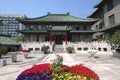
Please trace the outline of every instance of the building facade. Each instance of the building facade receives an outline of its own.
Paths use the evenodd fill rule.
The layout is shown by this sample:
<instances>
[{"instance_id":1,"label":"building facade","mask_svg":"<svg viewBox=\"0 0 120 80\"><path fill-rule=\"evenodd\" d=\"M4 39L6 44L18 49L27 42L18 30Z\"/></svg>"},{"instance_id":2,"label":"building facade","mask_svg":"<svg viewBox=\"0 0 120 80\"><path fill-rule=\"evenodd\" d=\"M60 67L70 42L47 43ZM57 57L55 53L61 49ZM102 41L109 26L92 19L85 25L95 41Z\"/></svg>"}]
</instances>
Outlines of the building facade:
<instances>
[{"instance_id":1,"label":"building facade","mask_svg":"<svg viewBox=\"0 0 120 80\"><path fill-rule=\"evenodd\" d=\"M118 0L102 0L101 2L94 6L94 8L97 8L97 10L91 14L88 18L84 19L79 18L74 16L71 16L69 13L65 14L52 14L48 13L47 15L36 18L27 18L19 20L18 21L25 25L25 26L24 30L20 31L20 32L24 34L25 38L25 41L50 41L50 37L52 37L52 41L55 41L56 43L60 43L64 40L71 41L79 42L80 41L90 41L94 40L103 39L104 40L108 38L113 34L116 32L120 32L120 1Z\"/></svg>"},{"instance_id":2,"label":"building facade","mask_svg":"<svg viewBox=\"0 0 120 80\"><path fill-rule=\"evenodd\" d=\"M102 32L104 34L96 34L96 36L103 38L101 39L106 39L116 32L120 32L120 0L102 0L101 2L94 6L94 8L97 8L97 10L90 15L89 18L92 18L101 19L98 21L93 25L92 24L92 29L98 31L98 32Z\"/></svg>"},{"instance_id":3,"label":"building facade","mask_svg":"<svg viewBox=\"0 0 120 80\"><path fill-rule=\"evenodd\" d=\"M25 26L24 30L19 30L20 33L24 34L25 38L25 41L32 42L50 41L50 42L54 41L56 45L57 44L62 44L63 41L67 42L68 41L76 41L76 42L88 40L92 40L92 34L95 33L95 32L91 30L91 26L97 21L99 20L95 19L89 18L84 19L72 16L69 13L65 14L52 14L48 13L47 15L41 17L35 18L31 18L19 19L18 21L25 25Z\"/></svg>"},{"instance_id":4,"label":"building facade","mask_svg":"<svg viewBox=\"0 0 120 80\"><path fill-rule=\"evenodd\" d=\"M24 15L10 14L0 14L0 20L2 20L2 24L3 23L0 29L0 33L2 34L9 35L12 37L18 36L19 32L18 34L17 30L21 30L23 26L21 23L16 20L16 18L24 18L25 16Z\"/></svg>"},{"instance_id":5,"label":"building facade","mask_svg":"<svg viewBox=\"0 0 120 80\"><path fill-rule=\"evenodd\" d=\"M73 16L68 13L66 14L54 14L48 13L47 15L36 18L27 18L19 19L17 20L25 26L23 30L19 30L19 32L23 34L25 38L24 41L28 43L26 43L22 44L23 49L28 49L37 51L39 47L39 51L41 46L42 47L45 43L46 46L48 44L50 47L52 52L52 50L54 46L52 45L51 47L51 44L59 44L63 45L63 46L65 50L67 46L72 46L74 47L76 52L78 52L83 50L87 51L86 50L93 48L95 48L99 51L111 51L111 47L105 40L108 39L113 34L116 32L120 32L120 0L102 0L101 2L94 6L94 8L97 8L97 10L91 14L91 15L84 19ZM97 41L101 41L101 44L100 42L99 42ZM103 42L102 42L103 40L105 41ZM95 42L92 42L93 41Z\"/></svg>"}]
</instances>

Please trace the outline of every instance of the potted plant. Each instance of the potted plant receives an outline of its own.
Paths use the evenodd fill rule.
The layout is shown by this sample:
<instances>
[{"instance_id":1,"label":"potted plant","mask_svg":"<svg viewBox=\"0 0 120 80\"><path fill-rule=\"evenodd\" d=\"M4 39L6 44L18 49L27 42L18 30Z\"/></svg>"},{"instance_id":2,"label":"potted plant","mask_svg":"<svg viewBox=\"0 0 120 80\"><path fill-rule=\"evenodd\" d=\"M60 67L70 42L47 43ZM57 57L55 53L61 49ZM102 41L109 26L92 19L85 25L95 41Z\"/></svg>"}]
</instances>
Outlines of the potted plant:
<instances>
[{"instance_id":1,"label":"potted plant","mask_svg":"<svg viewBox=\"0 0 120 80\"><path fill-rule=\"evenodd\" d=\"M119 57L120 59L120 33L116 32L118 33L113 34L108 40L108 44L109 42L110 44L111 45L113 50L115 50L115 53L112 55Z\"/></svg>"},{"instance_id":2,"label":"potted plant","mask_svg":"<svg viewBox=\"0 0 120 80\"><path fill-rule=\"evenodd\" d=\"M41 51L43 51L46 55L48 52L49 46L47 46L43 45L41 49Z\"/></svg>"},{"instance_id":3,"label":"potted plant","mask_svg":"<svg viewBox=\"0 0 120 80\"><path fill-rule=\"evenodd\" d=\"M4 59L2 59L2 55L6 55L8 52L8 47L6 46L0 46L0 67L7 65L6 64L6 60Z\"/></svg>"},{"instance_id":4,"label":"potted plant","mask_svg":"<svg viewBox=\"0 0 120 80\"><path fill-rule=\"evenodd\" d=\"M66 49L68 53L73 53L71 52L75 49L74 48L70 46L66 48Z\"/></svg>"}]
</instances>

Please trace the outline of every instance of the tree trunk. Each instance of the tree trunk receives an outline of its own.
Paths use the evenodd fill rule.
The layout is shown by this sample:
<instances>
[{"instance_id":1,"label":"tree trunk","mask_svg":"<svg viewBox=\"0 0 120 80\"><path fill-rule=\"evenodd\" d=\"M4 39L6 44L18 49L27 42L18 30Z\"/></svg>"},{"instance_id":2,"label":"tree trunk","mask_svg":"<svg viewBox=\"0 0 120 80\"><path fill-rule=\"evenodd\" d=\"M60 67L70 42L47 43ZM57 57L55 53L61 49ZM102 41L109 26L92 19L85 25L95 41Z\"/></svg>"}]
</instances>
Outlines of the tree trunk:
<instances>
[{"instance_id":1,"label":"tree trunk","mask_svg":"<svg viewBox=\"0 0 120 80\"><path fill-rule=\"evenodd\" d=\"M0 60L2 57L2 55L0 55Z\"/></svg>"}]
</instances>

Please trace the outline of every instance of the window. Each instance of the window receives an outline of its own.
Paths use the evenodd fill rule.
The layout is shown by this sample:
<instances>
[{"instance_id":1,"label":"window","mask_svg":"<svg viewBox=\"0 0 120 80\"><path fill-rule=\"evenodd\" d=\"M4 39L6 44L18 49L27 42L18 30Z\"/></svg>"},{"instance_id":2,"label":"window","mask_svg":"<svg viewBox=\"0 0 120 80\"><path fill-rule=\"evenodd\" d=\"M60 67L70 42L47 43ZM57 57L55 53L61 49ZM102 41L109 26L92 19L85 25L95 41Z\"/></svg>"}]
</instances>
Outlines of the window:
<instances>
[{"instance_id":1,"label":"window","mask_svg":"<svg viewBox=\"0 0 120 80\"><path fill-rule=\"evenodd\" d=\"M35 51L39 51L41 49L39 48L35 48Z\"/></svg>"},{"instance_id":2,"label":"window","mask_svg":"<svg viewBox=\"0 0 120 80\"><path fill-rule=\"evenodd\" d=\"M84 51L88 50L88 48L86 47L82 49L84 49Z\"/></svg>"},{"instance_id":3,"label":"window","mask_svg":"<svg viewBox=\"0 0 120 80\"><path fill-rule=\"evenodd\" d=\"M98 51L101 51L101 48L99 46Z\"/></svg>"},{"instance_id":4,"label":"window","mask_svg":"<svg viewBox=\"0 0 120 80\"><path fill-rule=\"evenodd\" d=\"M96 29L98 29L98 25L96 25Z\"/></svg>"},{"instance_id":5,"label":"window","mask_svg":"<svg viewBox=\"0 0 120 80\"><path fill-rule=\"evenodd\" d=\"M103 28L105 25L103 20L102 25Z\"/></svg>"},{"instance_id":6,"label":"window","mask_svg":"<svg viewBox=\"0 0 120 80\"><path fill-rule=\"evenodd\" d=\"M101 18L104 18L104 11L102 7L101 10Z\"/></svg>"},{"instance_id":7,"label":"window","mask_svg":"<svg viewBox=\"0 0 120 80\"><path fill-rule=\"evenodd\" d=\"M82 48L77 48L77 50L82 50Z\"/></svg>"},{"instance_id":8,"label":"window","mask_svg":"<svg viewBox=\"0 0 120 80\"><path fill-rule=\"evenodd\" d=\"M28 50L33 51L33 48L29 48Z\"/></svg>"},{"instance_id":9,"label":"window","mask_svg":"<svg viewBox=\"0 0 120 80\"><path fill-rule=\"evenodd\" d=\"M102 23L99 24L99 29L102 29Z\"/></svg>"},{"instance_id":10,"label":"window","mask_svg":"<svg viewBox=\"0 0 120 80\"><path fill-rule=\"evenodd\" d=\"M35 40L35 36L34 35L30 35L29 37L30 41L34 41Z\"/></svg>"},{"instance_id":11,"label":"window","mask_svg":"<svg viewBox=\"0 0 120 80\"><path fill-rule=\"evenodd\" d=\"M42 29L41 25L38 25L38 30L41 30Z\"/></svg>"},{"instance_id":12,"label":"window","mask_svg":"<svg viewBox=\"0 0 120 80\"><path fill-rule=\"evenodd\" d=\"M104 51L107 51L107 48L103 48Z\"/></svg>"},{"instance_id":13,"label":"window","mask_svg":"<svg viewBox=\"0 0 120 80\"><path fill-rule=\"evenodd\" d=\"M115 24L115 21L114 14L110 16L109 17L109 25L111 25Z\"/></svg>"},{"instance_id":14,"label":"window","mask_svg":"<svg viewBox=\"0 0 120 80\"><path fill-rule=\"evenodd\" d=\"M79 26L78 27L77 25L76 30L79 30Z\"/></svg>"},{"instance_id":15,"label":"window","mask_svg":"<svg viewBox=\"0 0 120 80\"><path fill-rule=\"evenodd\" d=\"M66 25L67 27L67 29L72 29L72 26L70 25Z\"/></svg>"},{"instance_id":16,"label":"window","mask_svg":"<svg viewBox=\"0 0 120 80\"><path fill-rule=\"evenodd\" d=\"M109 1L107 7L109 12L114 6L113 5L113 0L111 0Z\"/></svg>"},{"instance_id":17,"label":"window","mask_svg":"<svg viewBox=\"0 0 120 80\"><path fill-rule=\"evenodd\" d=\"M30 30L33 30L34 26L32 24L30 27Z\"/></svg>"},{"instance_id":18,"label":"window","mask_svg":"<svg viewBox=\"0 0 120 80\"><path fill-rule=\"evenodd\" d=\"M83 26L83 30L87 30L87 26Z\"/></svg>"}]
</instances>

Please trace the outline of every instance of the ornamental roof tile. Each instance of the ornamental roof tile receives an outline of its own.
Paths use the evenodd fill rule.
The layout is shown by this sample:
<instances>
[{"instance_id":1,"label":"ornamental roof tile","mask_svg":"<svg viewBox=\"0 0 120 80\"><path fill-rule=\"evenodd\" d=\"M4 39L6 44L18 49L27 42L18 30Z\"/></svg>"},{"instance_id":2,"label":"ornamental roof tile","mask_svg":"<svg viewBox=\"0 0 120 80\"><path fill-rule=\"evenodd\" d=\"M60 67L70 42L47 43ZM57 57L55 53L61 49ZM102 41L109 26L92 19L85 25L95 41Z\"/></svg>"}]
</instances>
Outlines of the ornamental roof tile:
<instances>
[{"instance_id":1,"label":"ornamental roof tile","mask_svg":"<svg viewBox=\"0 0 120 80\"><path fill-rule=\"evenodd\" d=\"M20 44L16 42L16 41L9 37L4 36L0 36L0 45L18 45Z\"/></svg>"},{"instance_id":2,"label":"ornamental roof tile","mask_svg":"<svg viewBox=\"0 0 120 80\"><path fill-rule=\"evenodd\" d=\"M69 14L48 14L46 15L41 17L33 18L17 19L19 20L17 21L24 22L93 22L98 21L98 19L88 18L82 19L84 18L80 18L73 16L72 16Z\"/></svg>"}]
</instances>

